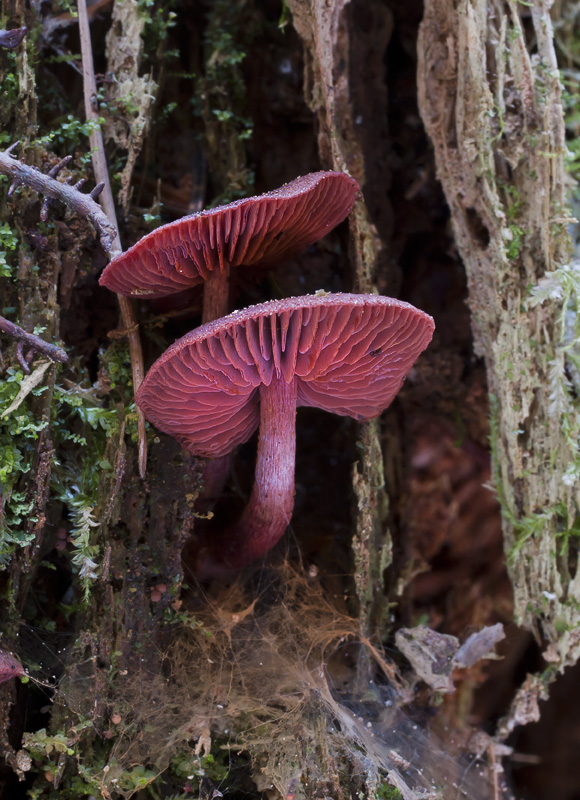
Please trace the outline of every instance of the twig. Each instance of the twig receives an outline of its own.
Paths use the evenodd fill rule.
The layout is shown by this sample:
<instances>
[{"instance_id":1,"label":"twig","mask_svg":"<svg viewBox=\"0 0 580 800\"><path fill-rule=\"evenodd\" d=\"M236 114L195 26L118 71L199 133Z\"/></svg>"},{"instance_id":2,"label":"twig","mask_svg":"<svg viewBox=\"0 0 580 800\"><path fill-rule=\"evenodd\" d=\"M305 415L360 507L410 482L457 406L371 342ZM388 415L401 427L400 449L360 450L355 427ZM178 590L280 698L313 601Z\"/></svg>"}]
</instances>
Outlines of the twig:
<instances>
[{"instance_id":1,"label":"twig","mask_svg":"<svg viewBox=\"0 0 580 800\"><path fill-rule=\"evenodd\" d=\"M78 16L82 59L85 111L87 120L98 120L98 101L86 0L78 0ZM114 225L116 230L115 245L120 251L121 245L112 191L110 183L102 133L99 126L90 136L90 142L94 172L97 180L104 183L103 198L103 206L108 217ZM137 323L130 298L118 294L118 299L124 328L127 332L132 371L134 391L138 389L144 377L143 358ZM145 477L147 453L144 416L141 410L137 407L139 448L138 459L140 477Z\"/></svg>"},{"instance_id":2,"label":"twig","mask_svg":"<svg viewBox=\"0 0 580 800\"><path fill-rule=\"evenodd\" d=\"M17 325L0 316L0 330L18 341L17 352L19 362L23 370L26 374L30 374L30 369L28 365L29 356L24 356L23 349L24 345L28 345L34 351L42 352L52 360L64 363L68 361L67 353L56 345L46 342L38 336L27 332Z\"/></svg>"},{"instance_id":3,"label":"twig","mask_svg":"<svg viewBox=\"0 0 580 800\"><path fill-rule=\"evenodd\" d=\"M10 30L0 30L0 46L9 49L15 49L23 40L27 32L27 27L22 27Z\"/></svg>"},{"instance_id":4,"label":"twig","mask_svg":"<svg viewBox=\"0 0 580 800\"><path fill-rule=\"evenodd\" d=\"M61 201L76 213L88 219L92 224L99 235L102 246L108 252L112 251L115 229L95 199L101 191L101 187L97 186L89 194L85 194L80 191L84 179L73 186L56 180L56 174L73 158L69 156L62 160L46 174L31 166L26 165L12 156L11 152L19 143L15 142L7 150L0 152L0 172L13 180L7 195L11 197L18 186L25 185L44 195L46 199L40 216L46 219L47 205L47 199Z\"/></svg>"},{"instance_id":5,"label":"twig","mask_svg":"<svg viewBox=\"0 0 580 800\"><path fill-rule=\"evenodd\" d=\"M498 772L495 751L494 743L492 741L489 746L489 759L490 767L492 778L493 793L494 800L499 800Z\"/></svg>"},{"instance_id":6,"label":"twig","mask_svg":"<svg viewBox=\"0 0 580 800\"><path fill-rule=\"evenodd\" d=\"M27 354L24 353L24 341L18 341L16 348L16 355L17 359L26 375L30 373L29 363L34 354L34 350L29 350Z\"/></svg>"}]
</instances>

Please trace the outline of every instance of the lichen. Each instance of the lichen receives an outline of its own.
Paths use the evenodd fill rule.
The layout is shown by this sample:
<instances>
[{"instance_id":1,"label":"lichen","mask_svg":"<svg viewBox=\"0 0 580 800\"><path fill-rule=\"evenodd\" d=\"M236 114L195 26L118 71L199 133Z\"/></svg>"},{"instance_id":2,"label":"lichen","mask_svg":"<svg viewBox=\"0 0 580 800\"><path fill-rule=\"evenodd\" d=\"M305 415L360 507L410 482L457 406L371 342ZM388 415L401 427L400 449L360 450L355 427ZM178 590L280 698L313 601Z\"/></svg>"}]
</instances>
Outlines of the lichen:
<instances>
[{"instance_id":1,"label":"lichen","mask_svg":"<svg viewBox=\"0 0 580 800\"><path fill-rule=\"evenodd\" d=\"M421 113L435 147L437 168L451 211L456 241L467 270L476 353L485 358L491 398L491 444L497 495L501 505L506 546L514 589L516 619L536 629L538 620L529 608L542 608L542 629L558 647L562 667L578 660L580 642L553 626L554 619L565 619L574 625L572 612L563 606L562 598L579 590L563 559L554 558L560 538L570 542L579 498L572 479L576 475L578 424L566 375L562 329L564 290L554 288L570 259L570 242L561 224L571 219L565 205L564 134L560 86L547 10L541 0L534 0L531 20L537 35L538 51L532 60L526 48L517 11L507 17L502 9L490 17L484 3L462 3L457 10L444 0L435 0L427 5L419 42L419 93ZM539 304L542 290L561 292L562 298ZM444 123L452 92L455 111L451 128ZM492 61L501 68L495 73L481 68ZM433 64L434 51L445 54ZM550 275L550 285L541 282Z\"/></svg>"}]
</instances>

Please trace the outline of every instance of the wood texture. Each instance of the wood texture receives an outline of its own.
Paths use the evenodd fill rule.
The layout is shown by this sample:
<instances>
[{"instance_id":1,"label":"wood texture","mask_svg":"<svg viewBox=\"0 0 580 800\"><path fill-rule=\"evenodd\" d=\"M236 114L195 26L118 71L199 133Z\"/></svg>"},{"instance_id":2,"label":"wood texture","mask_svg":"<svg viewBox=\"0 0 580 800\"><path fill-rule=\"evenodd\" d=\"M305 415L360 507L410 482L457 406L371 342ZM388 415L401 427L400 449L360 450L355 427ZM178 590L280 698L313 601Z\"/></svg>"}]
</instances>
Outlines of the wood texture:
<instances>
[{"instance_id":1,"label":"wood texture","mask_svg":"<svg viewBox=\"0 0 580 800\"><path fill-rule=\"evenodd\" d=\"M340 0L329 5L323 0L289 0L294 25L304 43L305 61L304 93L307 102L318 118L318 147L321 160L325 167L349 172L364 188L367 172L373 166L365 163L363 148L357 136L350 71L351 33L348 18L350 1ZM354 468L354 489L356 497L356 532L353 543L356 562L355 580L365 626L371 635L377 632L384 612L383 573L390 559L390 538L385 528L387 498L384 487L384 469L379 434L379 424L377 420L364 424L360 438L361 460ZM363 199L356 203L350 218L350 252L353 262L353 289L358 292L371 292L374 287L374 275L383 245L369 215ZM390 16L388 10L372 4L373 24L382 36L386 48L390 32Z\"/></svg>"},{"instance_id":2,"label":"wood texture","mask_svg":"<svg viewBox=\"0 0 580 800\"><path fill-rule=\"evenodd\" d=\"M517 619L555 646L560 667L575 663L580 653L579 617L580 579L556 537L572 523L580 497L578 485L563 480L575 457L569 443L578 437L578 416L570 404L561 410L553 406L553 370L564 370L560 324L561 306L557 301L529 307L530 290L544 276L567 262L570 247L566 229L564 157L565 147L560 78L555 59L548 2L533 0L529 22L537 43L537 53L531 59L518 3L481 0L428 0L419 38L419 100L422 117L433 143L438 173L450 208L454 235L468 275L470 310L477 354L485 359L492 408L492 443L496 490L502 506L505 541L513 584Z\"/></svg>"}]
</instances>

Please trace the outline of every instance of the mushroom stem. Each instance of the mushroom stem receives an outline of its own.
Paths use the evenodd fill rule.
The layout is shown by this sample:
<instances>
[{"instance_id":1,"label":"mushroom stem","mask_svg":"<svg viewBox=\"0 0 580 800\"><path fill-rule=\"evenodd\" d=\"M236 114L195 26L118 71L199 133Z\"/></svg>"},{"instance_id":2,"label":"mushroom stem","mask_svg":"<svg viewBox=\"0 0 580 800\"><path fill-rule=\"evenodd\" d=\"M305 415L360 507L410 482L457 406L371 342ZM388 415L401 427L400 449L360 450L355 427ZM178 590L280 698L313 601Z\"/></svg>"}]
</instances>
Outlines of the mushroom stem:
<instances>
[{"instance_id":1,"label":"mushroom stem","mask_svg":"<svg viewBox=\"0 0 580 800\"><path fill-rule=\"evenodd\" d=\"M222 267L214 270L204 286L202 316L202 323L204 324L227 315L229 311L229 282L230 268L228 263L224 263ZM204 489L198 500L198 506L206 512L223 490L231 467L232 457L231 453L223 457L215 459L210 459L204 468Z\"/></svg>"},{"instance_id":2,"label":"mushroom stem","mask_svg":"<svg viewBox=\"0 0 580 800\"><path fill-rule=\"evenodd\" d=\"M203 468L203 488L197 500L197 504L203 512L209 511L222 492L228 477L231 468L233 453L228 453L227 455L215 458L209 459Z\"/></svg>"},{"instance_id":3,"label":"mushroom stem","mask_svg":"<svg viewBox=\"0 0 580 800\"><path fill-rule=\"evenodd\" d=\"M269 386L260 386L260 429L254 486L248 503L240 519L225 535L226 544L222 544L220 560L224 566L234 569L238 569L267 553L282 536L292 516L295 490L296 420L297 385L295 379L288 383L281 377L274 376Z\"/></svg>"},{"instance_id":4,"label":"mushroom stem","mask_svg":"<svg viewBox=\"0 0 580 800\"><path fill-rule=\"evenodd\" d=\"M230 268L228 263L224 263L221 267L213 270L204 287L202 318L202 323L204 324L227 315L229 310L229 282Z\"/></svg>"}]
</instances>

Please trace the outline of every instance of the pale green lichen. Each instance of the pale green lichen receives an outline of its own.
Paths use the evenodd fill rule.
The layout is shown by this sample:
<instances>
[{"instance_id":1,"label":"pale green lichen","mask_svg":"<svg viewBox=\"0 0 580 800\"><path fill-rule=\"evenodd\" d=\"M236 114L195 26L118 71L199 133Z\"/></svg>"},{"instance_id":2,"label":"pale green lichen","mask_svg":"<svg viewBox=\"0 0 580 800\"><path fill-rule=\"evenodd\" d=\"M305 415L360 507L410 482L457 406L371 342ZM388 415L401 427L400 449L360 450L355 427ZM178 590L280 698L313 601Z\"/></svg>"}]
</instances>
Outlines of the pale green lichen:
<instances>
[{"instance_id":1,"label":"pale green lichen","mask_svg":"<svg viewBox=\"0 0 580 800\"><path fill-rule=\"evenodd\" d=\"M556 343L555 357L549 362L548 373L550 390L548 412L560 426L570 451L571 462L562 477L564 484L571 487L580 479L580 444L578 438L580 426L580 409L576 396L580 388L580 374L577 369L580 359L580 321L578 313L580 306L580 261L572 261L548 273L532 288L526 305L530 308L548 302L556 302L560 308L559 317L559 339Z\"/></svg>"}]
</instances>

